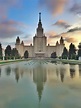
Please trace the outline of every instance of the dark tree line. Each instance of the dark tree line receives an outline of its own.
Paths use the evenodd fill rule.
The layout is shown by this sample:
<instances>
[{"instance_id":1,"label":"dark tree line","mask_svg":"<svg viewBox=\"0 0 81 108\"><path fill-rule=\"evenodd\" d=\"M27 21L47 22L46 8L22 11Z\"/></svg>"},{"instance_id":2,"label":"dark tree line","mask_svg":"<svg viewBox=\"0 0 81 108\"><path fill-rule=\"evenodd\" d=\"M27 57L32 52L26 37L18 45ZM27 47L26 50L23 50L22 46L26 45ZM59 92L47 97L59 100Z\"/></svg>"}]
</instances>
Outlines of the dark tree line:
<instances>
[{"instance_id":1,"label":"dark tree line","mask_svg":"<svg viewBox=\"0 0 81 108\"><path fill-rule=\"evenodd\" d=\"M5 50L5 58L8 59L15 59L13 58L17 59L21 58L19 54L17 49L15 48L11 49L11 47L12 46L8 45ZM26 50L23 56L23 58L26 58L27 59L29 55L28 51Z\"/></svg>"},{"instance_id":2,"label":"dark tree line","mask_svg":"<svg viewBox=\"0 0 81 108\"><path fill-rule=\"evenodd\" d=\"M69 47L69 49L68 51L66 47L64 47L63 52L61 56L62 59L77 59L75 60L79 59L80 56L81 58L81 43L79 43L78 48L78 50L76 50L76 48L74 44L72 42ZM57 57L56 52L54 52L51 54L51 58L56 58Z\"/></svg>"},{"instance_id":3,"label":"dark tree line","mask_svg":"<svg viewBox=\"0 0 81 108\"><path fill-rule=\"evenodd\" d=\"M81 43L79 43L78 48L78 49L77 51L75 45L71 43L69 47L69 49L68 51L66 47L64 47L63 52L61 58L64 59L79 59L80 56L81 58ZM5 59L15 59L13 58L17 59L21 58L17 49L15 48L12 49L10 45L8 45L5 50ZM3 51L1 43L0 44L0 59L3 59ZM29 54L27 50L24 52L23 58L28 58L29 56ZM57 58L57 56L56 52L54 52L51 54L51 58Z\"/></svg>"},{"instance_id":4,"label":"dark tree line","mask_svg":"<svg viewBox=\"0 0 81 108\"><path fill-rule=\"evenodd\" d=\"M71 43L69 47L69 52L65 46L62 54L62 59L77 59L76 50L76 49L75 45Z\"/></svg>"},{"instance_id":5,"label":"dark tree line","mask_svg":"<svg viewBox=\"0 0 81 108\"><path fill-rule=\"evenodd\" d=\"M69 59L76 59L76 49L75 45L71 43L69 47Z\"/></svg>"},{"instance_id":6,"label":"dark tree line","mask_svg":"<svg viewBox=\"0 0 81 108\"><path fill-rule=\"evenodd\" d=\"M8 45L5 50L5 59L19 59L20 57L20 56L17 49L15 48L11 49L11 47L12 46Z\"/></svg>"},{"instance_id":7,"label":"dark tree line","mask_svg":"<svg viewBox=\"0 0 81 108\"><path fill-rule=\"evenodd\" d=\"M65 46L62 54L62 58L64 59L68 59L66 58L71 59L77 59L75 60L79 59L80 56L81 58L81 43L79 43L78 48L78 49L77 51L75 45L71 43L69 47L69 52L66 48Z\"/></svg>"},{"instance_id":8,"label":"dark tree line","mask_svg":"<svg viewBox=\"0 0 81 108\"><path fill-rule=\"evenodd\" d=\"M62 59L67 59L68 57L68 51L66 47L64 47L62 55Z\"/></svg>"},{"instance_id":9,"label":"dark tree line","mask_svg":"<svg viewBox=\"0 0 81 108\"><path fill-rule=\"evenodd\" d=\"M69 47L69 52L65 46L62 54L62 59L76 59L77 55L76 54L76 49L75 45L71 43Z\"/></svg>"},{"instance_id":10,"label":"dark tree line","mask_svg":"<svg viewBox=\"0 0 81 108\"><path fill-rule=\"evenodd\" d=\"M2 46L0 42L0 59L4 59L1 57L3 56L2 51Z\"/></svg>"},{"instance_id":11,"label":"dark tree line","mask_svg":"<svg viewBox=\"0 0 81 108\"><path fill-rule=\"evenodd\" d=\"M12 49L10 45L9 44L6 48L4 54L5 52L5 58L4 56L5 60L10 59L20 59L21 58L19 53L17 49L15 48ZM2 61L3 57L3 51L1 43L0 44L0 58ZM28 58L29 54L27 50L24 52L23 58Z\"/></svg>"},{"instance_id":12,"label":"dark tree line","mask_svg":"<svg viewBox=\"0 0 81 108\"><path fill-rule=\"evenodd\" d=\"M81 57L81 43L79 43L78 48L79 48L78 53L78 57Z\"/></svg>"}]
</instances>

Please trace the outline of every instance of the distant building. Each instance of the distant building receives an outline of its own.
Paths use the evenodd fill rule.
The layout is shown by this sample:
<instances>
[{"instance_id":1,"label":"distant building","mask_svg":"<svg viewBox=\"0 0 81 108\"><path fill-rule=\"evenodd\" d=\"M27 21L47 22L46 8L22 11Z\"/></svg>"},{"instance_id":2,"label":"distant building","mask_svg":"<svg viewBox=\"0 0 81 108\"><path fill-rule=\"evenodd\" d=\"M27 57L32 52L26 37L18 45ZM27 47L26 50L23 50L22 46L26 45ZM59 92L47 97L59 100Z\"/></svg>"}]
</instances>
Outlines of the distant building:
<instances>
[{"instance_id":1,"label":"distant building","mask_svg":"<svg viewBox=\"0 0 81 108\"><path fill-rule=\"evenodd\" d=\"M56 53L58 57L61 56L65 45L64 46L64 41L62 37L61 36L60 43L57 41L55 46L51 46L48 44L47 46L47 38L44 33L44 30L42 26L41 17L41 13L39 13L39 20L38 27L36 31L36 34L33 38L33 46L31 43L29 46L25 46L23 41L21 42L20 43L20 39L21 38L17 37L15 46L17 49L20 55L23 57L24 54L26 50L28 51L29 55L29 57L34 57L39 58L39 57L43 58L46 57L50 57L53 52L57 52Z\"/></svg>"}]
</instances>

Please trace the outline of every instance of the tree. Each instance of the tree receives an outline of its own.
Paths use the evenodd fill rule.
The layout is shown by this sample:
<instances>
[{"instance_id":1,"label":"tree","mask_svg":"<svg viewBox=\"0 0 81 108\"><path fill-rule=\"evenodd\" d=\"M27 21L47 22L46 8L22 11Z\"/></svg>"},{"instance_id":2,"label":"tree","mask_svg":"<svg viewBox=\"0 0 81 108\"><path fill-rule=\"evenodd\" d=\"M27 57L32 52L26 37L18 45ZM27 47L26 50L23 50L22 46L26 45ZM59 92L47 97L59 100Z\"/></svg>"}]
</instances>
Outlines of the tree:
<instances>
[{"instance_id":1,"label":"tree","mask_svg":"<svg viewBox=\"0 0 81 108\"><path fill-rule=\"evenodd\" d=\"M3 55L2 52L2 46L0 42L0 58L1 60Z\"/></svg>"},{"instance_id":2,"label":"tree","mask_svg":"<svg viewBox=\"0 0 81 108\"><path fill-rule=\"evenodd\" d=\"M81 43L79 43L78 48L79 48L78 53L78 57L81 57Z\"/></svg>"},{"instance_id":3,"label":"tree","mask_svg":"<svg viewBox=\"0 0 81 108\"><path fill-rule=\"evenodd\" d=\"M66 48L65 46L62 54L62 59L67 59L68 57L68 50Z\"/></svg>"},{"instance_id":4,"label":"tree","mask_svg":"<svg viewBox=\"0 0 81 108\"><path fill-rule=\"evenodd\" d=\"M76 59L76 50L75 45L71 43L69 47L69 59Z\"/></svg>"},{"instance_id":5,"label":"tree","mask_svg":"<svg viewBox=\"0 0 81 108\"><path fill-rule=\"evenodd\" d=\"M5 55L7 58L8 60L11 56L11 47L12 46L8 45L5 50Z\"/></svg>"},{"instance_id":6,"label":"tree","mask_svg":"<svg viewBox=\"0 0 81 108\"><path fill-rule=\"evenodd\" d=\"M15 48L13 48L11 52L12 59L13 58L17 58L18 59L20 57L17 49Z\"/></svg>"},{"instance_id":7,"label":"tree","mask_svg":"<svg viewBox=\"0 0 81 108\"><path fill-rule=\"evenodd\" d=\"M24 58L28 58L28 54L29 56L27 49L24 54Z\"/></svg>"},{"instance_id":8,"label":"tree","mask_svg":"<svg viewBox=\"0 0 81 108\"><path fill-rule=\"evenodd\" d=\"M57 58L56 52L54 52L51 54L51 58Z\"/></svg>"}]
</instances>

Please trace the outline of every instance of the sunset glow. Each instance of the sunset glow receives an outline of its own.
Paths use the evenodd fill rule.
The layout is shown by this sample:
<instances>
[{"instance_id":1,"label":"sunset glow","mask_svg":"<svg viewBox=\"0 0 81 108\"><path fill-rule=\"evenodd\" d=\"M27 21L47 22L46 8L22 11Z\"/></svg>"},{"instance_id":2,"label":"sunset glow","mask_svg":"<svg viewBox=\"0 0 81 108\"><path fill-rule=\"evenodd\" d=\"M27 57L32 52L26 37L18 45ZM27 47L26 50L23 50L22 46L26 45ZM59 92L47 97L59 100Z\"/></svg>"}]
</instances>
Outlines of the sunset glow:
<instances>
[{"instance_id":1,"label":"sunset glow","mask_svg":"<svg viewBox=\"0 0 81 108\"><path fill-rule=\"evenodd\" d=\"M75 0L34 0L34 3L33 0L0 0L0 36L0 40L3 46L4 47L9 44L13 46L12 47L14 46L16 37L19 36L23 40L25 44L30 44L32 43L32 39L36 32L36 30L38 22L38 13L41 12L42 14L42 19L43 27L45 31L45 33L48 38L48 43L52 45L55 45L57 40L58 42L61 36L63 36L65 40L65 44L68 49L69 45L71 42L75 44L77 48L80 41L81 43L81 0L77 0L75 3Z\"/></svg>"}]
</instances>

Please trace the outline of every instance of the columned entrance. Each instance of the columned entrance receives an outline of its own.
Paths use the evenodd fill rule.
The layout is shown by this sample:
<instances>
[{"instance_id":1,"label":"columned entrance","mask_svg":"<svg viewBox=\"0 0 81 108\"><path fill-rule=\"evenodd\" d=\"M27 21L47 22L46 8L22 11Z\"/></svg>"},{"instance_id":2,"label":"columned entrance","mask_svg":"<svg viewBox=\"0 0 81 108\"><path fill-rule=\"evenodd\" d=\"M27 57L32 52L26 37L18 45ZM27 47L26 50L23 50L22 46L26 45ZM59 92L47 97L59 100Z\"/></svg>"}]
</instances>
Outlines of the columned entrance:
<instances>
[{"instance_id":1,"label":"columned entrance","mask_svg":"<svg viewBox=\"0 0 81 108\"><path fill-rule=\"evenodd\" d=\"M35 55L36 58L45 58L45 53L43 52L36 52Z\"/></svg>"}]
</instances>

